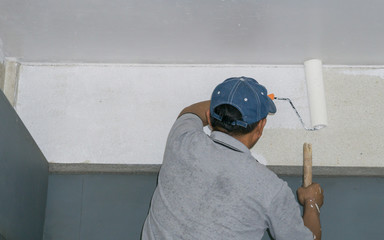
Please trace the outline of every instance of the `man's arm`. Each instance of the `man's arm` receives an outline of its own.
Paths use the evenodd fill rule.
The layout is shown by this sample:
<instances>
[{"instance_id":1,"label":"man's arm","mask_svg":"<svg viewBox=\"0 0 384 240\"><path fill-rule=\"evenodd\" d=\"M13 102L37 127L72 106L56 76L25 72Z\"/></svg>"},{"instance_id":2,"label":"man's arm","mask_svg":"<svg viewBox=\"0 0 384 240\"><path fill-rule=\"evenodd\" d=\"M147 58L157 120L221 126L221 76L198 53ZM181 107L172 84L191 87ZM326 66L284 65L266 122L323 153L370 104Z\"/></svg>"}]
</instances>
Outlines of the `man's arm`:
<instances>
[{"instance_id":1,"label":"man's arm","mask_svg":"<svg viewBox=\"0 0 384 240\"><path fill-rule=\"evenodd\" d=\"M300 203L304 206L304 213L303 215L304 225L310 229L315 236L317 240L321 240L321 236L320 213L320 208L323 204L323 191L319 184L314 183L306 188L300 187L297 192L298 194L298 199Z\"/></svg>"},{"instance_id":2,"label":"man's arm","mask_svg":"<svg viewBox=\"0 0 384 240\"><path fill-rule=\"evenodd\" d=\"M206 114L209 109L210 105L210 100L206 100L208 101L199 102L187 107L182 110L178 117L182 116L184 114L188 113L192 113L198 116L202 121L204 126L208 125L208 121L207 116Z\"/></svg>"}]
</instances>

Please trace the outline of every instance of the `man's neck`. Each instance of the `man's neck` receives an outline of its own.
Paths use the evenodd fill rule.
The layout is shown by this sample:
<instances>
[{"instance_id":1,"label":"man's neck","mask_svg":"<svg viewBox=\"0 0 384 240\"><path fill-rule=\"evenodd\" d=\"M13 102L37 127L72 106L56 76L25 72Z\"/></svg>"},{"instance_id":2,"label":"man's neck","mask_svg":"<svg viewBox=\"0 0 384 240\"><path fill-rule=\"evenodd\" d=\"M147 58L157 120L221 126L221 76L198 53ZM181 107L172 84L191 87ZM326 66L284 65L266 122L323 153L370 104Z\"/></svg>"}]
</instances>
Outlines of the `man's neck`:
<instances>
[{"instance_id":1,"label":"man's neck","mask_svg":"<svg viewBox=\"0 0 384 240\"><path fill-rule=\"evenodd\" d=\"M226 134L231 136L232 137L236 139L242 143L249 149L250 149L254 146L254 142L253 144L252 141L251 133L249 133L241 135L235 135L231 134L223 128L218 127L213 130L215 131L219 131Z\"/></svg>"}]
</instances>

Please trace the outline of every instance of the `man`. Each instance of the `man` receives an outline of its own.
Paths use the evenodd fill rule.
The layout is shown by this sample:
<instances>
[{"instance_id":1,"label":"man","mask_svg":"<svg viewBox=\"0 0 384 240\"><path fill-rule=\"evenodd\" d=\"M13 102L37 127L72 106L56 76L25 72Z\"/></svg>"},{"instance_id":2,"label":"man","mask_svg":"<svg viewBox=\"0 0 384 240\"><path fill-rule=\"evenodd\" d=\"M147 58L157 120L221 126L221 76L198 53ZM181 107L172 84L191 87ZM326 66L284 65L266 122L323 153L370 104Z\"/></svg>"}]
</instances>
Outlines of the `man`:
<instances>
[{"instance_id":1,"label":"man","mask_svg":"<svg viewBox=\"0 0 384 240\"><path fill-rule=\"evenodd\" d=\"M252 156L250 150L261 137L268 113L276 113L276 108L272 100L268 97L266 89L251 78L242 77L227 79L215 88L210 101L197 103L184 109L171 129L167 142L163 163L158 178L158 185L154 193L150 209L143 228L142 240L163 239L195 239L201 240L216 239L220 240L227 239L261 239L267 228L275 239L300 240L321 238L319 215L323 201L322 188L317 184L313 184L307 188L299 188L298 193L299 202L304 205L304 216L301 218L299 207L290 188L280 179ZM202 128L209 124L212 130L211 136L207 136Z\"/></svg>"}]
</instances>

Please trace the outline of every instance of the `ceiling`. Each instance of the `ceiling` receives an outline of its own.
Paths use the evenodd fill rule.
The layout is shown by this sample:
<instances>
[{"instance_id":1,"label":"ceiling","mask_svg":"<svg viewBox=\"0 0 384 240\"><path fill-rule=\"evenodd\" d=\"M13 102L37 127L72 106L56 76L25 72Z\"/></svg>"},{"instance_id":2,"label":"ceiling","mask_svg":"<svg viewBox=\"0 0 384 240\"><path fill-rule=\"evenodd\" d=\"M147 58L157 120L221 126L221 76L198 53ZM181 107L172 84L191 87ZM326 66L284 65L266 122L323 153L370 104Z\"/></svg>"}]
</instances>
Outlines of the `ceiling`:
<instances>
[{"instance_id":1,"label":"ceiling","mask_svg":"<svg viewBox=\"0 0 384 240\"><path fill-rule=\"evenodd\" d=\"M0 0L0 52L0 56L17 58L21 61L44 62L91 62L114 63L170 63L217 64L300 64L305 60L312 58L320 58L326 64L371 65L384 65L384 1L378 0L273 0L111 0Z\"/></svg>"}]
</instances>

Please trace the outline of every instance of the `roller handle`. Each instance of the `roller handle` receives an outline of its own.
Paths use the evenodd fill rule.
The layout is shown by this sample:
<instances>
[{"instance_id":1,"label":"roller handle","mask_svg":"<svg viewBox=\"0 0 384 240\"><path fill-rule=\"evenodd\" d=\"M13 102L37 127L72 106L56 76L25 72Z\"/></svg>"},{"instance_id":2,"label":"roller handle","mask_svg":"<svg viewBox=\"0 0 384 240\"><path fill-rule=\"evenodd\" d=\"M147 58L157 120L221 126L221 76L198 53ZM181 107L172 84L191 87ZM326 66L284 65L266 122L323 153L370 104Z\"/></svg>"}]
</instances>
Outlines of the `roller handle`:
<instances>
[{"instance_id":1,"label":"roller handle","mask_svg":"<svg viewBox=\"0 0 384 240\"><path fill-rule=\"evenodd\" d=\"M312 184L312 145L308 143L304 143L303 148L303 187L307 187Z\"/></svg>"}]
</instances>

